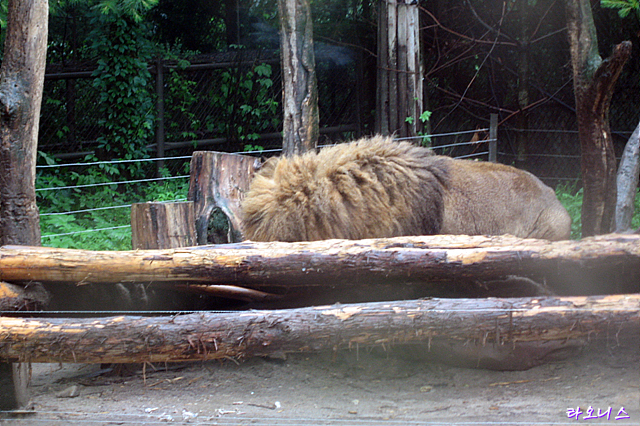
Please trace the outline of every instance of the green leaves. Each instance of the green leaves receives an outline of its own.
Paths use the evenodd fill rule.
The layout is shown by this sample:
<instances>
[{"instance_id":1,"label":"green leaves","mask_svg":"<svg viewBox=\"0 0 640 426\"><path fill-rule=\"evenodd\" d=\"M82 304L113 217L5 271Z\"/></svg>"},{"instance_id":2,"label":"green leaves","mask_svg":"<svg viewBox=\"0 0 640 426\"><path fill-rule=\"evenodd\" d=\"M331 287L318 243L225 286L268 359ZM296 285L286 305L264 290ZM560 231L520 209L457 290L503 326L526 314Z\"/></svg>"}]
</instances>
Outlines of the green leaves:
<instances>
[{"instance_id":1,"label":"green leaves","mask_svg":"<svg viewBox=\"0 0 640 426\"><path fill-rule=\"evenodd\" d=\"M155 100L151 86L152 78L148 68L148 63L152 58L153 47L146 37L148 30L147 25L138 21L122 8L128 5L132 6L132 2L106 1L101 3L100 13L95 13L92 19L93 29L90 35L92 42L92 50L99 56L97 69L94 73L94 87L100 91L98 106L101 118L98 123L102 128L102 133L98 140L99 146L113 158L131 159L148 157L145 146L149 144L152 138L155 119ZM141 172L140 163L126 165L130 176L138 176Z\"/></svg>"},{"instance_id":2,"label":"green leaves","mask_svg":"<svg viewBox=\"0 0 640 426\"><path fill-rule=\"evenodd\" d=\"M142 22L147 11L157 5L158 0L100 0L95 2L94 8L104 15L118 15L127 16L135 22Z\"/></svg>"},{"instance_id":3,"label":"green leaves","mask_svg":"<svg viewBox=\"0 0 640 426\"><path fill-rule=\"evenodd\" d=\"M639 19L640 17L640 0L601 0L601 6L605 8L618 9L618 13L621 18L626 18L631 12L635 11Z\"/></svg>"}]
</instances>

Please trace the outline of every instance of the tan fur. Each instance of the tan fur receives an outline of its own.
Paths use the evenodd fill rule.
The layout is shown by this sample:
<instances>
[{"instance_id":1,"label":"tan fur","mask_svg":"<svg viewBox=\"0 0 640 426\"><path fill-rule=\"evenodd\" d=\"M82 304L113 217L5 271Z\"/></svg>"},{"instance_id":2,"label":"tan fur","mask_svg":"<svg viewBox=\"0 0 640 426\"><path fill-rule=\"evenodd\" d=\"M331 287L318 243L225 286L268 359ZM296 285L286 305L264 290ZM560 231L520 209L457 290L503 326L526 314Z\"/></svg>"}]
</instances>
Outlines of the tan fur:
<instances>
[{"instance_id":1,"label":"tan fur","mask_svg":"<svg viewBox=\"0 0 640 426\"><path fill-rule=\"evenodd\" d=\"M568 239L570 235L571 219L566 210L557 199L553 190L544 184L535 176L527 172L510 166L486 162L449 159L448 178L445 194L445 214L441 234L491 235L510 234L518 237L554 240Z\"/></svg>"},{"instance_id":2,"label":"tan fur","mask_svg":"<svg viewBox=\"0 0 640 426\"><path fill-rule=\"evenodd\" d=\"M443 204L441 178L441 170L433 166L435 157L430 151L405 143L390 143L387 138L375 137L320 150L319 154L309 153L292 158L275 158L268 161L254 178L243 204L244 233L247 238L256 241L292 241L329 239L333 238L354 239L408 235L435 234L441 226Z\"/></svg>"},{"instance_id":3,"label":"tan fur","mask_svg":"<svg viewBox=\"0 0 640 426\"><path fill-rule=\"evenodd\" d=\"M433 155L430 150L378 136L291 158L276 158L269 160L257 174L243 203L244 233L246 238L256 241L298 241L336 238L353 239L446 233L461 234L511 234L522 237L557 239L568 238L570 218L551 190L531 174L504 165L458 160Z\"/></svg>"}]
</instances>

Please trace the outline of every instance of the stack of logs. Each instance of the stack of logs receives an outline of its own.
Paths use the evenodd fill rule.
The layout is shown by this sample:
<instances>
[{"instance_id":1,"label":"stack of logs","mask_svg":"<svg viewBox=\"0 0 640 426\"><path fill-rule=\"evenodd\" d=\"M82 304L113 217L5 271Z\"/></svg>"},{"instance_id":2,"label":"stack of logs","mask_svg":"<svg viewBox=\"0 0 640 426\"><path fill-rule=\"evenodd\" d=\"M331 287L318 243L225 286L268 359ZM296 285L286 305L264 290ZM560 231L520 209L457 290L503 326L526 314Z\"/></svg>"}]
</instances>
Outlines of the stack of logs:
<instances>
[{"instance_id":1,"label":"stack of logs","mask_svg":"<svg viewBox=\"0 0 640 426\"><path fill-rule=\"evenodd\" d=\"M492 368L527 368L591 341L640 337L640 294L640 267L640 235L608 235L576 241L551 242L510 237L426 236L353 241L339 240L293 243L268 243L240 242L230 244L177 247L193 244L195 236L184 237L190 228L198 229L197 243L207 244L208 218L216 205L229 217L231 238L238 237L237 209L243 186L236 180L255 171L255 160L237 156L227 160L215 153L197 153L192 161L191 202L180 206L177 218L169 206L149 205L133 209L134 241L137 251L105 252L35 247L0 247L0 300L2 311L29 310L39 299L23 292L37 282L49 289L72 285L112 286L125 283L199 292L225 299L242 300L246 307L279 309L155 316L123 315L99 318L30 318L18 315L0 317L0 361L105 363L156 362L233 358L291 352L349 349L367 346L424 345L425 354L457 353L464 364ZM195 224L161 238L163 227L157 223ZM155 244L136 234L136 227L152 234ZM618 289L597 284L605 281L620 282ZM489 295L502 297L506 294L529 297L477 298ZM321 302L342 304L309 307ZM407 295L429 298L405 300ZM153 245L174 247L150 249ZM502 356L494 355L502 347Z\"/></svg>"}]
</instances>

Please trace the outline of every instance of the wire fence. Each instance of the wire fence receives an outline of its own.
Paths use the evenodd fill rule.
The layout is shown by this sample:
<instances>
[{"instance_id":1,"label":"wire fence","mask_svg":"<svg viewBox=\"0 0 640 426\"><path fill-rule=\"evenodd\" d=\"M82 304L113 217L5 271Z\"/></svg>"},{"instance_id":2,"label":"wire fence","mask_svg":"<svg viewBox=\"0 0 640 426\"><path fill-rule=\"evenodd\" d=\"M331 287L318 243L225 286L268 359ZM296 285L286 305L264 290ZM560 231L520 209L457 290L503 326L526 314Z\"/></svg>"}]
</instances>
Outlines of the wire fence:
<instances>
[{"instance_id":1,"label":"wire fence","mask_svg":"<svg viewBox=\"0 0 640 426\"><path fill-rule=\"evenodd\" d=\"M63 180L54 181L38 179L39 184L36 190L39 202L42 232L42 245L70 248L96 248L118 250L130 249L131 228L130 223L131 207L133 203L152 201L162 201L173 202L186 200L190 176L185 173L180 175L127 180L111 180L71 185L56 185ZM471 136L489 131L485 128L465 131L402 139L416 143L429 144L436 153L459 158L470 158L486 160L489 158L489 139L464 141L450 143L451 140L462 138L473 139ZM78 173L74 170L84 170L88 167L98 168L118 164L151 163L170 160L181 162L181 169L186 169L192 156L173 156L171 157L109 161L74 162L61 164L40 165L36 167L39 176ZM236 154L266 156L276 155L281 152L281 148L267 150L235 152ZM82 208L61 208L61 206L81 206L88 204L82 200L103 197L98 205ZM153 192L144 190L153 185ZM112 200L113 204L108 205L103 204ZM63 196L65 203L59 203ZM161 193L164 189L168 190L166 194Z\"/></svg>"}]
</instances>

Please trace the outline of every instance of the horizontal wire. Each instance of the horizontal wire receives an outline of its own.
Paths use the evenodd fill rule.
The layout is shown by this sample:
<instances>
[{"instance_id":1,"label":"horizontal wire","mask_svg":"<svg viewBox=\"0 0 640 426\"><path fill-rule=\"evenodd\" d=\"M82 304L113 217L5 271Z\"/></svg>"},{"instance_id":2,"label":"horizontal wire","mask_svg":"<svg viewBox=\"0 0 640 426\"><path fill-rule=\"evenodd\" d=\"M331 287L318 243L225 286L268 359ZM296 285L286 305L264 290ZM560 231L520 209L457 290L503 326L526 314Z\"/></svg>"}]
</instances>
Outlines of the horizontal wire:
<instances>
[{"instance_id":1,"label":"horizontal wire","mask_svg":"<svg viewBox=\"0 0 640 426\"><path fill-rule=\"evenodd\" d=\"M37 165L35 169L54 168L60 167L79 166L85 166L96 165L109 164L107 165L125 163L148 162L168 160L187 159L191 159L191 156L176 156L174 157L161 157L142 159L118 160L105 161L87 162L65 163L61 164L45 165Z\"/></svg>"},{"instance_id":2,"label":"horizontal wire","mask_svg":"<svg viewBox=\"0 0 640 426\"><path fill-rule=\"evenodd\" d=\"M56 234L52 234L42 235L41 238L50 238L55 237L72 235L84 233L98 232L102 231L129 228L132 226L130 225L124 225L120 226L117 226L105 228L92 229L88 230L83 230L71 232Z\"/></svg>"},{"instance_id":3,"label":"horizontal wire","mask_svg":"<svg viewBox=\"0 0 640 426\"><path fill-rule=\"evenodd\" d=\"M40 213L40 216L67 215L71 214L92 212L93 211L97 211L113 209L129 208L132 207L132 204L124 204L126 205L112 206L102 207L87 209L83 209L79 210L62 212L50 213ZM167 203L174 202L178 202L188 200L185 198L178 198L178 199L167 201L162 201Z\"/></svg>"},{"instance_id":4,"label":"horizontal wire","mask_svg":"<svg viewBox=\"0 0 640 426\"><path fill-rule=\"evenodd\" d=\"M92 184L88 184L69 186L55 187L41 188L34 190L37 192L41 191L56 190L68 189L83 188L98 187L112 185L128 184L159 181L177 179L191 178L189 175L180 175L182 176L167 177L155 178L143 179L124 181L117 181L100 183Z\"/></svg>"},{"instance_id":5,"label":"horizontal wire","mask_svg":"<svg viewBox=\"0 0 640 426\"><path fill-rule=\"evenodd\" d=\"M71 211L51 213L40 213L40 217L45 216L64 215L80 213L113 209L128 208L132 206L132 204L125 204L127 205L111 206L94 208L90 209L86 209Z\"/></svg>"}]
</instances>

